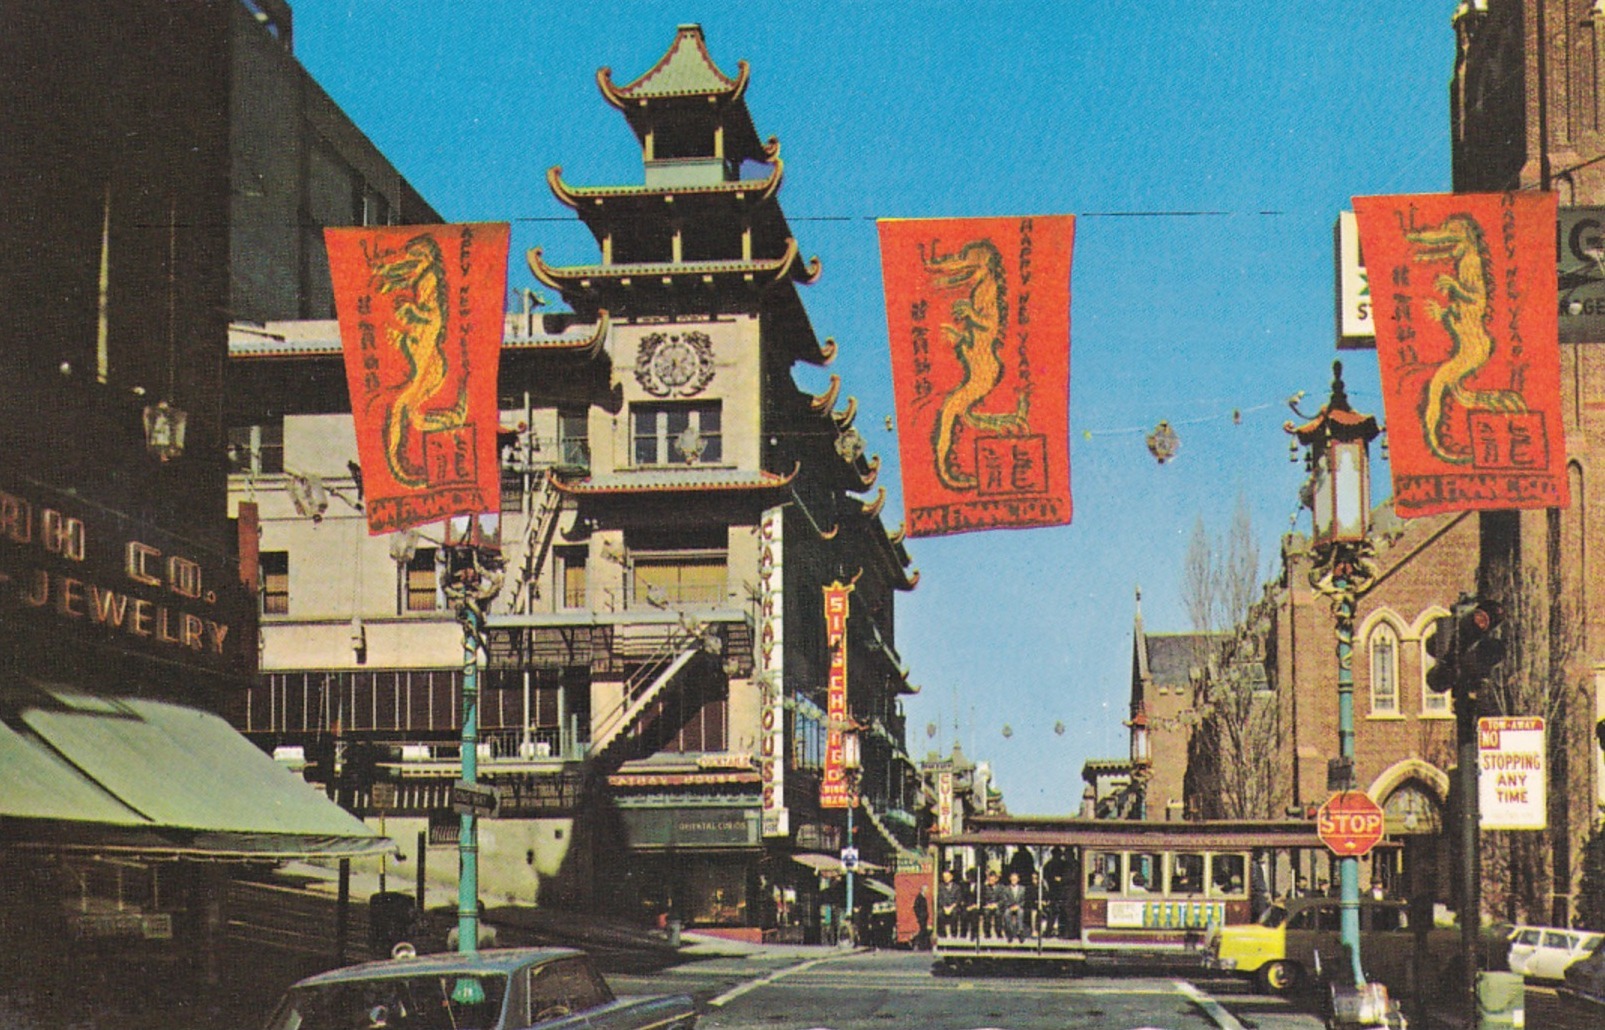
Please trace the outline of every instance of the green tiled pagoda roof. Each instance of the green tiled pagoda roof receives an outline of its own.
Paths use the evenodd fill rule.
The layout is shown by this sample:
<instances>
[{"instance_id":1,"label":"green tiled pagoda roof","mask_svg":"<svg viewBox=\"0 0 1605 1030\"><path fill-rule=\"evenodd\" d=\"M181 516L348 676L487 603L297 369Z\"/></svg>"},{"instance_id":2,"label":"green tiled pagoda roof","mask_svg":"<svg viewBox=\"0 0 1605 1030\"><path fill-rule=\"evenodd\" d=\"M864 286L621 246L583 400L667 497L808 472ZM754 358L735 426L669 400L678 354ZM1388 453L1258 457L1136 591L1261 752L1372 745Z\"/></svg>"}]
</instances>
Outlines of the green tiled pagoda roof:
<instances>
[{"instance_id":1,"label":"green tiled pagoda roof","mask_svg":"<svg viewBox=\"0 0 1605 1030\"><path fill-rule=\"evenodd\" d=\"M708 53L700 24L683 24L678 27L675 39L668 50L651 69L626 86L616 86L612 81L610 67L598 71L598 80L606 97L622 109L623 102L653 98L684 97L730 94L738 97L744 89L749 75L746 61L738 62L739 76L733 79L717 69Z\"/></svg>"}]
</instances>

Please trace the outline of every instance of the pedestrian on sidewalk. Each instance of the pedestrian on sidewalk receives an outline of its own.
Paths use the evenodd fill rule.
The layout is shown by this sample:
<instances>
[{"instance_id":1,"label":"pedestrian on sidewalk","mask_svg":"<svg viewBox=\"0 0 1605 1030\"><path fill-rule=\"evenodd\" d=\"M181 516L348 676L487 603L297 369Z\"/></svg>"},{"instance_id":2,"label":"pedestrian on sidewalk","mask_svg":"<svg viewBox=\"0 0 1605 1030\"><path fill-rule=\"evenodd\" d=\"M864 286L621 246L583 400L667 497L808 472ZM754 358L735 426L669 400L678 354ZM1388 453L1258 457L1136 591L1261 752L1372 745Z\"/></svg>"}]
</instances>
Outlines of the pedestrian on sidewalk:
<instances>
[{"instance_id":1,"label":"pedestrian on sidewalk","mask_svg":"<svg viewBox=\"0 0 1605 1030\"><path fill-rule=\"evenodd\" d=\"M913 902L913 912L917 926L917 931L914 941L914 949L923 951L929 949L928 930L930 915L930 906L928 896L928 888L922 884Z\"/></svg>"}]
</instances>

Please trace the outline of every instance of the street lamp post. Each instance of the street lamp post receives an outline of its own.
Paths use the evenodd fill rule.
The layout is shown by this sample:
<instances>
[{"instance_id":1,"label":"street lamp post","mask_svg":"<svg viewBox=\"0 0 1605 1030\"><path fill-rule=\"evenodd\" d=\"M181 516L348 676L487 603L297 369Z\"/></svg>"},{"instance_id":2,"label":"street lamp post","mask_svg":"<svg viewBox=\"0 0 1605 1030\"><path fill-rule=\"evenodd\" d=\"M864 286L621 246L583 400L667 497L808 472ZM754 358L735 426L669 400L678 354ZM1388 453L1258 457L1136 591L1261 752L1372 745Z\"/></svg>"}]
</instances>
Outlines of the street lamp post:
<instances>
[{"instance_id":1,"label":"street lamp post","mask_svg":"<svg viewBox=\"0 0 1605 1030\"><path fill-rule=\"evenodd\" d=\"M468 529L463 543L452 547L445 590L463 629L463 668L460 784L472 799L477 787L478 723L478 658L483 639L484 605L501 591L503 561L498 550L478 545L478 523ZM476 799L468 804L460 808L459 850L460 866L458 901L458 951L464 955L477 952L479 932ZM484 999L477 980L462 977L454 988L453 999L466 1004Z\"/></svg>"},{"instance_id":2,"label":"street lamp post","mask_svg":"<svg viewBox=\"0 0 1605 1030\"><path fill-rule=\"evenodd\" d=\"M848 801L846 817L846 842L843 851L844 858L851 854L851 862L843 861L845 877L845 916L851 945L857 947L858 924L854 904L855 873L858 863L858 851L854 834L854 813L859 804L858 777L861 766L860 738L854 729L843 734L844 763L848 778Z\"/></svg>"},{"instance_id":3,"label":"street lamp post","mask_svg":"<svg viewBox=\"0 0 1605 1030\"><path fill-rule=\"evenodd\" d=\"M1331 599L1336 620L1336 653L1338 662L1339 758L1330 768L1328 790L1347 791L1355 788L1354 751L1353 648L1354 618L1358 600L1375 580L1374 552L1367 538L1369 509L1369 444L1380 432L1374 416L1355 412L1349 404L1342 378L1342 362L1334 362L1331 397L1315 416L1300 426L1289 422L1283 427L1308 448L1306 461L1311 475L1304 500L1312 512L1314 529L1312 543L1315 560L1310 573L1311 585ZM1360 951L1358 856L1340 857L1340 938L1356 987L1365 984Z\"/></svg>"}]
</instances>

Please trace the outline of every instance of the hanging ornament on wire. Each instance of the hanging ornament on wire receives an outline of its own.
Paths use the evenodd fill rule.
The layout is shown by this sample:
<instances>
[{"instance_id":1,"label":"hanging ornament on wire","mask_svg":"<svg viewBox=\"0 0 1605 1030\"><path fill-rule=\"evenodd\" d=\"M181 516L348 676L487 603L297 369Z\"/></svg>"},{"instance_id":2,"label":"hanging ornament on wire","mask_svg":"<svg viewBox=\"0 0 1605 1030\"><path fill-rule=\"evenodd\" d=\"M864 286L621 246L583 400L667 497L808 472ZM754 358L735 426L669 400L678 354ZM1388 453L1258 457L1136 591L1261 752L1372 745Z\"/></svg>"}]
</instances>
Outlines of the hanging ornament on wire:
<instances>
[{"instance_id":1,"label":"hanging ornament on wire","mask_svg":"<svg viewBox=\"0 0 1605 1030\"><path fill-rule=\"evenodd\" d=\"M1002 728L1002 734L1004 738L1011 738L1013 734L1012 726L1008 724L1004 724Z\"/></svg>"},{"instance_id":2,"label":"hanging ornament on wire","mask_svg":"<svg viewBox=\"0 0 1605 1030\"><path fill-rule=\"evenodd\" d=\"M1062 721L1056 721L1053 727L1053 730L1056 735L1062 736L1065 732L1066 728Z\"/></svg>"},{"instance_id":3,"label":"hanging ornament on wire","mask_svg":"<svg viewBox=\"0 0 1605 1030\"><path fill-rule=\"evenodd\" d=\"M1179 437L1167 420L1161 420L1146 437L1147 448L1161 466L1175 456L1179 447Z\"/></svg>"},{"instance_id":4,"label":"hanging ornament on wire","mask_svg":"<svg viewBox=\"0 0 1605 1030\"><path fill-rule=\"evenodd\" d=\"M937 732L937 726L935 722L928 722L926 728L926 733L928 738L934 738Z\"/></svg>"}]
</instances>

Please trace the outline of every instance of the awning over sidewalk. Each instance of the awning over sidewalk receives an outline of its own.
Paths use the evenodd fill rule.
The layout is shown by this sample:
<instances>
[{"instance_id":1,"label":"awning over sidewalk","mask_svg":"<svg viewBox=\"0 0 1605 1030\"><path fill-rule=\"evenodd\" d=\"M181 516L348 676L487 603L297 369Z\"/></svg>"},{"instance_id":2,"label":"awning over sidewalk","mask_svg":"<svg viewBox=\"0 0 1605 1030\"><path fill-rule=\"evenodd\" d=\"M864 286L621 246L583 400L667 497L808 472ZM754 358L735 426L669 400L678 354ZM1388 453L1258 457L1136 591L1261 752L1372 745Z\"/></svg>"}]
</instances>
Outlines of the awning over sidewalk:
<instances>
[{"instance_id":1,"label":"awning over sidewalk","mask_svg":"<svg viewBox=\"0 0 1605 1030\"><path fill-rule=\"evenodd\" d=\"M821 875L830 876L844 875L845 871L839 857L817 853L795 853L790 856L793 861L813 869ZM885 868L866 862L860 862L854 872L882 872Z\"/></svg>"},{"instance_id":2,"label":"awning over sidewalk","mask_svg":"<svg viewBox=\"0 0 1605 1030\"><path fill-rule=\"evenodd\" d=\"M394 846L254 746L218 716L197 709L135 697L110 697L66 685L11 681L0 686L0 819L7 823L0 839L14 845L138 853L157 856L224 859L361 856L393 850Z\"/></svg>"}]
</instances>

